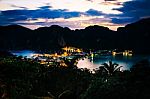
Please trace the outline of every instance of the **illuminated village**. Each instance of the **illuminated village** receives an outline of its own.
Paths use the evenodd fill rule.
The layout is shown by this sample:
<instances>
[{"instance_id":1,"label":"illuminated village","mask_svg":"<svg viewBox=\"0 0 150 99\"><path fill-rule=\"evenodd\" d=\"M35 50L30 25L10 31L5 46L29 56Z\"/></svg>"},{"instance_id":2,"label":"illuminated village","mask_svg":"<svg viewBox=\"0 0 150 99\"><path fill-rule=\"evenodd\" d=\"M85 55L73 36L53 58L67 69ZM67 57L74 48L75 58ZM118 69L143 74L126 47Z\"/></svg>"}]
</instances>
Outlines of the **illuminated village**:
<instances>
[{"instance_id":1,"label":"illuminated village","mask_svg":"<svg viewBox=\"0 0 150 99\"><path fill-rule=\"evenodd\" d=\"M70 60L74 58L74 57L78 57L78 60L82 59L80 58L84 59L86 57L93 59L93 57L108 55L111 56L111 55L114 56L119 55L128 56L132 56L133 53L132 50L117 51L116 49L114 50L102 50L91 52L93 51L86 52L82 51L84 50L79 48L73 47L64 47L63 49L62 47L62 52L60 53L46 54L48 53L40 54L32 54L31 57L32 55L31 59L38 61L40 64L44 64L48 66L52 65L57 62L58 63L60 63L60 66L66 66L65 62L64 64L64 59L66 59Z\"/></svg>"}]
</instances>

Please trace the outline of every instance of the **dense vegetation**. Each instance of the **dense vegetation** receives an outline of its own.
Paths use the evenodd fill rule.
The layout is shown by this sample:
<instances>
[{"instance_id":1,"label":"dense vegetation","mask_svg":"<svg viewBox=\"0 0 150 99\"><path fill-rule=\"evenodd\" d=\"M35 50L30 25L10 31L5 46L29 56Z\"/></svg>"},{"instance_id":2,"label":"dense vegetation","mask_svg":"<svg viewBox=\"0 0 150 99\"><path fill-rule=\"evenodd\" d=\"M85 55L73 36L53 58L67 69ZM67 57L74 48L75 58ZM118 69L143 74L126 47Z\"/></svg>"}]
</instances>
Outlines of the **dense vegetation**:
<instances>
[{"instance_id":1,"label":"dense vegetation","mask_svg":"<svg viewBox=\"0 0 150 99\"><path fill-rule=\"evenodd\" d=\"M55 50L61 48L59 47L67 46L71 46L83 48L88 49L112 49L116 48L121 49L131 49L135 51L133 52L144 53L149 53L150 48L149 44L150 40L150 27L149 29L150 22L150 18L147 18L131 24L127 25L124 27L120 28L116 31L109 30L108 28L100 26L91 26L84 28L86 29L74 30L70 30L69 28L65 28L55 25L48 27L42 27L35 30L31 30L27 28L17 25L4 26L0 26L0 43L1 47L0 49L9 50L20 50L24 49L37 50L41 50L43 51L53 49Z\"/></svg>"},{"instance_id":2,"label":"dense vegetation","mask_svg":"<svg viewBox=\"0 0 150 99\"><path fill-rule=\"evenodd\" d=\"M96 69L94 74L89 71L91 70L85 69L81 69L77 68L74 64L74 60L70 61L71 62L66 61L67 66L69 67L63 67L59 66L59 63L57 63L53 66L48 67L44 65L41 65L29 59L13 56L7 53L7 55L5 54L1 54L0 57L0 98L3 99L59 99L136 99L149 99L150 97L150 64L148 60L144 60L139 62L133 66L130 70L124 71L119 71L121 67L117 64L110 61L109 64L104 63L99 69Z\"/></svg>"}]
</instances>

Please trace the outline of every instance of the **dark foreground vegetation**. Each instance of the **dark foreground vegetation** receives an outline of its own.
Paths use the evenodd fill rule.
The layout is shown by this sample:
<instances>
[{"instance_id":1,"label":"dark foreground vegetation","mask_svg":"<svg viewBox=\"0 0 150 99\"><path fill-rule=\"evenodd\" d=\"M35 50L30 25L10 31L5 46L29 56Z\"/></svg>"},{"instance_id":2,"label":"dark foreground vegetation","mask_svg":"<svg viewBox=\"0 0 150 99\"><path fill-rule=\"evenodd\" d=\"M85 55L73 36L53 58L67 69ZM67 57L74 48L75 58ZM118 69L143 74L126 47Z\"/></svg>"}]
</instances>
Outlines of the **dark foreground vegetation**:
<instances>
[{"instance_id":1,"label":"dark foreground vegetation","mask_svg":"<svg viewBox=\"0 0 150 99\"><path fill-rule=\"evenodd\" d=\"M0 99L150 99L150 64L148 60L143 60L134 65L130 70L122 71L120 71L121 66L111 61L107 64L108 63L101 64L103 65L98 68L100 69L96 69L94 75L90 70L86 69L81 69L77 68L75 64L71 62L75 62L74 60L70 61L67 61L67 63L68 67L60 67L58 62L53 66L48 67L44 65L41 65L29 59L13 56L11 54L7 53L3 54L0 54Z\"/></svg>"}]
</instances>

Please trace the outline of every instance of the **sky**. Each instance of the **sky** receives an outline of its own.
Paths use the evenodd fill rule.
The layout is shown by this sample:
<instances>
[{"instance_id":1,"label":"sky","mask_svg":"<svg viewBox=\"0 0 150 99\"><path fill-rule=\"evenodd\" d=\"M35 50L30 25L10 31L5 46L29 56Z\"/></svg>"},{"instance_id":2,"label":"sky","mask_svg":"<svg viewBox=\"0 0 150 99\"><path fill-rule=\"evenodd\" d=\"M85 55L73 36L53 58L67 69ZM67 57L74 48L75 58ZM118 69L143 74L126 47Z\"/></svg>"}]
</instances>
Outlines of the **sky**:
<instances>
[{"instance_id":1,"label":"sky","mask_svg":"<svg viewBox=\"0 0 150 99\"><path fill-rule=\"evenodd\" d=\"M113 30L115 30L119 27L125 26L127 24L140 20L140 19L150 17L150 0L0 0L0 25L5 26L5 25L18 24L27 27L31 29L35 29L39 27L42 27L54 25L59 25L63 27L68 27L71 29L82 29L88 26L93 25L98 25L107 27Z\"/></svg>"}]
</instances>

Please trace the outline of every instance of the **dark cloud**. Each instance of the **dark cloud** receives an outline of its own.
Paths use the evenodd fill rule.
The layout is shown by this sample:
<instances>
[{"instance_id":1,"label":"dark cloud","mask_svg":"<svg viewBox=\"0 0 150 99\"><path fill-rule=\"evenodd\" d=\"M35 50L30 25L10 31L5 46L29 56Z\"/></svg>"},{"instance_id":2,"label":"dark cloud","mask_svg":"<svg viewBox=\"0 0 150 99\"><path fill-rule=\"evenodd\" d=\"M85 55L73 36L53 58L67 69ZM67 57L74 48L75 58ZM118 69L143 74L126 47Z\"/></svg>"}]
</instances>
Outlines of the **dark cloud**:
<instances>
[{"instance_id":1,"label":"dark cloud","mask_svg":"<svg viewBox=\"0 0 150 99\"><path fill-rule=\"evenodd\" d=\"M103 15L105 14L101 12L93 9L90 9L84 13L88 14L86 15L97 16Z\"/></svg>"},{"instance_id":2,"label":"dark cloud","mask_svg":"<svg viewBox=\"0 0 150 99\"><path fill-rule=\"evenodd\" d=\"M24 9L28 9L25 7L18 6L14 5L11 5L11 7L19 8Z\"/></svg>"},{"instance_id":3,"label":"dark cloud","mask_svg":"<svg viewBox=\"0 0 150 99\"><path fill-rule=\"evenodd\" d=\"M116 15L117 18L112 18L112 22L115 23L120 24L118 23L122 24L125 23L129 23L134 22L142 18L146 17L150 17L150 0L133 0L135 1L126 2L124 3L122 8L116 9L114 9L122 12L122 14L118 15ZM121 18L118 18L119 16Z\"/></svg>"},{"instance_id":4,"label":"dark cloud","mask_svg":"<svg viewBox=\"0 0 150 99\"><path fill-rule=\"evenodd\" d=\"M43 6L38 8L42 9L48 9L53 7L50 6Z\"/></svg>"},{"instance_id":5,"label":"dark cloud","mask_svg":"<svg viewBox=\"0 0 150 99\"><path fill-rule=\"evenodd\" d=\"M81 14L89 16L97 16L104 15L103 13L96 10L91 9L85 12L71 12L66 9L62 9L64 10L60 9L55 10L49 9L52 7L50 6L41 6L43 7L39 7L39 9L33 10L24 9L20 10L13 10L1 11L0 18L1 22L0 25L9 24L11 24L17 21L24 21L29 19L33 19L42 18L48 19L47 18L51 19L60 18L66 18L64 19L75 17L79 17Z\"/></svg>"},{"instance_id":6,"label":"dark cloud","mask_svg":"<svg viewBox=\"0 0 150 99\"><path fill-rule=\"evenodd\" d=\"M29 16L32 18L67 18L76 17L80 16L80 12L69 12L66 10L62 10L60 9L56 10L52 10L44 8L44 9L35 10L33 11L29 11L31 12Z\"/></svg>"},{"instance_id":7,"label":"dark cloud","mask_svg":"<svg viewBox=\"0 0 150 99\"><path fill-rule=\"evenodd\" d=\"M133 20L137 20L134 18L110 18L112 19L112 23L119 24L127 24L133 22Z\"/></svg>"},{"instance_id":8,"label":"dark cloud","mask_svg":"<svg viewBox=\"0 0 150 99\"><path fill-rule=\"evenodd\" d=\"M71 12L66 9L56 9L58 10L50 9L53 7L49 6L51 4L47 4L47 6L43 6L38 8L39 9L33 10L28 10L28 9L23 7L19 7L15 5L12 5L12 7L22 8L20 9L22 10L14 10L0 11L0 25L3 25L12 24L18 21L24 21L30 19L35 20L38 18L43 18L48 19L46 18L52 19L59 18L63 18L68 19L66 18L78 17L82 15L93 16L105 16L105 18L110 19L112 19L112 23L117 24L125 24L129 23L134 22L144 17L150 17L150 0L136 0L132 1L126 2L122 5L124 6L121 8L113 9L122 12L122 14L106 14L99 11L93 9L89 9L89 10L85 12L81 12L73 11ZM104 0L107 1L117 1L115 0ZM45 24L43 23L34 23L37 24ZM87 0L92 2L95 0ZM95 19L97 20L93 22L95 22L101 19ZM120 5L120 3L117 4ZM30 24L29 22L28 24ZM52 24L54 24L53 22Z\"/></svg>"},{"instance_id":9,"label":"dark cloud","mask_svg":"<svg viewBox=\"0 0 150 99\"><path fill-rule=\"evenodd\" d=\"M22 21L26 20L30 18L32 19L43 18L52 18L50 19L59 18L68 18L81 16L79 15L82 13L78 12L70 12L67 10L63 10L59 9L57 10L53 10L49 9L50 7L50 6L43 6L36 10L29 10L25 9L19 10L13 10L1 11L0 18L0 25L11 24L17 21Z\"/></svg>"},{"instance_id":10,"label":"dark cloud","mask_svg":"<svg viewBox=\"0 0 150 99\"><path fill-rule=\"evenodd\" d=\"M24 14L27 13L27 10L24 10L24 12L21 10L10 10L6 11L1 11L0 18L0 22L1 20L0 25L4 25L13 24L13 22L22 20L26 20L28 17Z\"/></svg>"}]
</instances>

